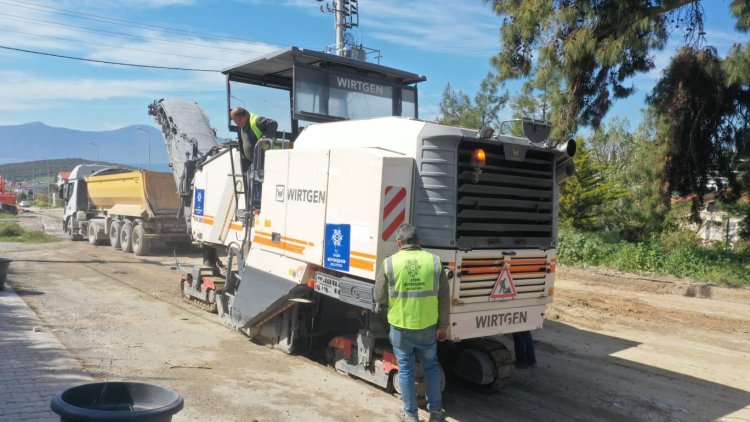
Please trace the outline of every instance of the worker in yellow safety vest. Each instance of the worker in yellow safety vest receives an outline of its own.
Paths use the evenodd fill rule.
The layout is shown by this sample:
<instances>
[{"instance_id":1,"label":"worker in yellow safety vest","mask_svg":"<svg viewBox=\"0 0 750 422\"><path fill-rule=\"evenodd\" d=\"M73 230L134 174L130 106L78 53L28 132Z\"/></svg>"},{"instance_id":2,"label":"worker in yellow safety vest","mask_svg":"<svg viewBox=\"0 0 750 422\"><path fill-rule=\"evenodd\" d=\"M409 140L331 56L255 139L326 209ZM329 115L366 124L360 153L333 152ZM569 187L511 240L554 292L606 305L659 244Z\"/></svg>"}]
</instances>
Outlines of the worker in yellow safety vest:
<instances>
[{"instance_id":1,"label":"worker in yellow safety vest","mask_svg":"<svg viewBox=\"0 0 750 422\"><path fill-rule=\"evenodd\" d=\"M400 250L392 256L385 259L376 279L374 294L378 311L387 308L387 318L390 325L389 337L399 366L398 375L403 403L403 410L398 413L401 421L419 421L416 392L416 367L415 356L418 356L423 368L427 405L431 421L443 421L440 372L437 356L437 341L444 341L447 336L450 300L449 286L439 257L421 249L416 228L409 224L402 224L397 230L396 242Z\"/></svg>"},{"instance_id":2,"label":"worker in yellow safety vest","mask_svg":"<svg viewBox=\"0 0 750 422\"><path fill-rule=\"evenodd\" d=\"M246 162L250 163L253 159L254 149L257 141L263 137L274 139L276 135L278 124L275 120L250 113L242 107L236 107L230 111L230 117L239 128L240 148L241 153Z\"/></svg>"}]
</instances>

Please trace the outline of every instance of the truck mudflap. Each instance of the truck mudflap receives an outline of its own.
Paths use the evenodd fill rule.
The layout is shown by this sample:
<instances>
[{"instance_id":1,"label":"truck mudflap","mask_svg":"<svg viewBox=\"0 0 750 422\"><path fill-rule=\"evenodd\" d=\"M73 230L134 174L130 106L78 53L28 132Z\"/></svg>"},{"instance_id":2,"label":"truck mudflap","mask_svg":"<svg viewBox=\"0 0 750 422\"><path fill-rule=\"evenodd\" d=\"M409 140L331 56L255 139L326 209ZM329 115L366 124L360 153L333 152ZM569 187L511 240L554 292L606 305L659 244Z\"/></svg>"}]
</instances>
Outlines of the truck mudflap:
<instances>
[{"instance_id":1,"label":"truck mudflap","mask_svg":"<svg viewBox=\"0 0 750 422\"><path fill-rule=\"evenodd\" d=\"M457 341L480 337L485 337L515 332L534 330L542 327L545 313L546 305L537 305L535 306L526 306L470 312L452 313L450 317L450 336L451 340Z\"/></svg>"}]
</instances>

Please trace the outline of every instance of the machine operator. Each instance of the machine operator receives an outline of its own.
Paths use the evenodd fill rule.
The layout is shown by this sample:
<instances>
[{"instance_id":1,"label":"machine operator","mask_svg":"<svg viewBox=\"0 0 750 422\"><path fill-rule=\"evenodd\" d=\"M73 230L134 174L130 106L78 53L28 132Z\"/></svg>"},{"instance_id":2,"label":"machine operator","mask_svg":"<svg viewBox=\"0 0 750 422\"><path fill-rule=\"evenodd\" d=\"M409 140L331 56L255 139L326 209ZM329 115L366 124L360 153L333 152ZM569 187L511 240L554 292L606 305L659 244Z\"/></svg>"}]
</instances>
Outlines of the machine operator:
<instances>
[{"instance_id":1,"label":"machine operator","mask_svg":"<svg viewBox=\"0 0 750 422\"><path fill-rule=\"evenodd\" d=\"M253 159L254 148L259 139L263 137L271 138L275 138L278 126L278 124L275 120L250 113L242 107L236 107L230 111L230 117L239 128L240 148L243 158L247 163L251 163Z\"/></svg>"}]
</instances>

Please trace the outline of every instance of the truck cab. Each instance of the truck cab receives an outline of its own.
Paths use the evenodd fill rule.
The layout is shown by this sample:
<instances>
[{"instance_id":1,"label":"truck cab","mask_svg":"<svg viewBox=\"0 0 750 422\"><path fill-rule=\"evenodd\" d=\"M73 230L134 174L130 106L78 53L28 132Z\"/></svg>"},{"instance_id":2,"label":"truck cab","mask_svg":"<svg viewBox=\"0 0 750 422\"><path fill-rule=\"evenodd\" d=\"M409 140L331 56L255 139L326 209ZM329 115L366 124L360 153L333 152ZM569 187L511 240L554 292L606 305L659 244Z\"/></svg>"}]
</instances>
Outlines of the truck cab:
<instances>
[{"instance_id":1,"label":"truck cab","mask_svg":"<svg viewBox=\"0 0 750 422\"><path fill-rule=\"evenodd\" d=\"M110 166L102 165L93 165L86 164L76 166L71 172L67 181L60 189L61 197L65 202L63 218L63 230L73 240L80 240L84 238L77 229L77 212L88 212L88 196L86 186L85 177L102 170L111 168Z\"/></svg>"}]
</instances>

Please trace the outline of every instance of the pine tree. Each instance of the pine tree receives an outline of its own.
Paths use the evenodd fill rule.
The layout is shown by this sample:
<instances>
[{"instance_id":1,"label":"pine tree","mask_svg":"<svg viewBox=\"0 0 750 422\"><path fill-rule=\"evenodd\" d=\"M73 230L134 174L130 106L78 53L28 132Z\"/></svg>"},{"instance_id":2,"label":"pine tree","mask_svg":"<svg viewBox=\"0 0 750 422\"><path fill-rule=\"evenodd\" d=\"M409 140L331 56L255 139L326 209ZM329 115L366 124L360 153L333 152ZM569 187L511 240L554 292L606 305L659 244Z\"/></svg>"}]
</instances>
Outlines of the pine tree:
<instances>
[{"instance_id":1,"label":"pine tree","mask_svg":"<svg viewBox=\"0 0 750 422\"><path fill-rule=\"evenodd\" d=\"M508 92L500 93L500 84L495 75L490 72L482 81L473 101L469 96L460 91L453 91L449 82L444 91L440 106L440 115L438 121L443 124L478 129L488 126L497 130L500 124L499 117L499 112L508 100Z\"/></svg>"},{"instance_id":2,"label":"pine tree","mask_svg":"<svg viewBox=\"0 0 750 422\"><path fill-rule=\"evenodd\" d=\"M539 0L485 0L503 20L500 28L502 49L492 60L501 80L516 79L531 79L536 89L544 87L550 98L555 135L575 132L578 124L598 126L614 100L627 97L635 91L635 87L626 83L633 76L653 69L652 51L663 49L672 31L684 31L686 45L695 45L704 38L703 21L703 6L714 5L714 0L573 0L561 1ZM746 0L731 0L730 11L738 18L737 29L744 31L750 29L750 2Z\"/></svg>"},{"instance_id":3,"label":"pine tree","mask_svg":"<svg viewBox=\"0 0 750 422\"><path fill-rule=\"evenodd\" d=\"M579 137L577 141L579 145L578 152L574 158L576 173L563 184L561 189L560 210L559 217L561 226L587 231L594 231L612 229L608 225L609 217L617 213L617 206L620 200L626 193L620 184L607 178L605 168L592 158L592 151L584 145L584 140Z\"/></svg>"}]
</instances>

